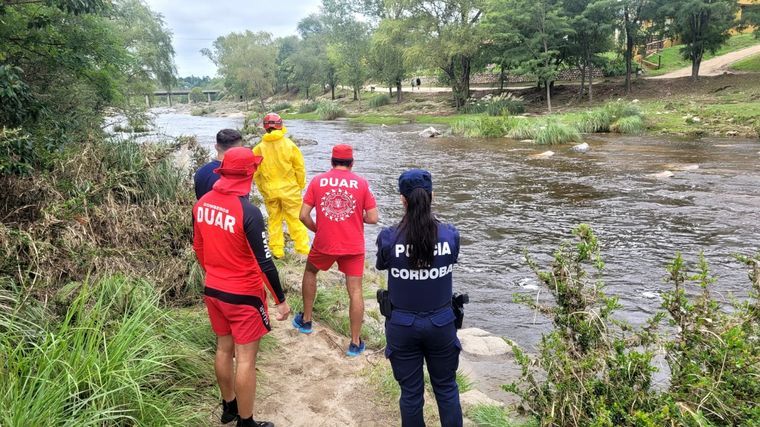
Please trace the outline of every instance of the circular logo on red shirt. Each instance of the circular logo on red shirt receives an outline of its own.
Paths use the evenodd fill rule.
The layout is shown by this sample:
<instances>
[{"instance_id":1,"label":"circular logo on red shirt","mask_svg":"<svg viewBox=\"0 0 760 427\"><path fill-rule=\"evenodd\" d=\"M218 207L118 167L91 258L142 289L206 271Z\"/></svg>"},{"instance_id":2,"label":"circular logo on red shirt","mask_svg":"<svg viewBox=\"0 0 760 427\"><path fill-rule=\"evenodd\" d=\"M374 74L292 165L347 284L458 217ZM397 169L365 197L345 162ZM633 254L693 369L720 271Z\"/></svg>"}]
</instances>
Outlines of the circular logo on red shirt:
<instances>
[{"instance_id":1,"label":"circular logo on red shirt","mask_svg":"<svg viewBox=\"0 0 760 427\"><path fill-rule=\"evenodd\" d=\"M329 219L333 221L340 222L345 220L353 214L356 208L356 201L352 194L347 191L340 189L333 189L329 191L322 197L321 204L322 213Z\"/></svg>"}]
</instances>

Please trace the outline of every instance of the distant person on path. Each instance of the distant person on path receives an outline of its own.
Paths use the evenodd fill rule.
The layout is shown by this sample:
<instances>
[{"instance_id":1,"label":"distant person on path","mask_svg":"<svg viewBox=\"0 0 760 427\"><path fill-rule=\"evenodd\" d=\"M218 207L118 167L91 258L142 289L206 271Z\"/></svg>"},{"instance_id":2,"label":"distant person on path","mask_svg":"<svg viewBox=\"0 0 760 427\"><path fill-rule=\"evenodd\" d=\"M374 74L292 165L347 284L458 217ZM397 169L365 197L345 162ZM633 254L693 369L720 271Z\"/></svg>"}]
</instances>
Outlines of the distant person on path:
<instances>
[{"instance_id":1,"label":"distant person on path","mask_svg":"<svg viewBox=\"0 0 760 427\"><path fill-rule=\"evenodd\" d=\"M215 169L219 168L226 152L231 148L243 146L243 140L241 135L237 130L229 129L221 129L216 136L216 143L215 147L218 157L200 168L194 175L194 186L196 198L199 199L213 188L214 183L219 179L219 175L214 172Z\"/></svg>"},{"instance_id":2,"label":"distant person on path","mask_svg":"<svg viewBox=\"0 0 760 427\"><path fill-rule=\"evenodd\" d=\"M312 333L312 321L313 307L317 290L317 274L320 270L327 271L336 261L340 271L345 274L350 301L349 315L350 319L351 340L347 352L347 356L354 357L364 352L365 344L360 335L364 312L364 302L362 288L365 252L364 224L376 224L378 220L378 213L375 199L366 180L352 172L352 168L354 160L352 147L348 145L336 145L332 151L331 163L333 168L329 171L313 178L306 191L299 219L315 234L313 245L307 259L302 285L304 311L294 316L293 326L302 333L308 334ZM316 207L316 223L311 216L311 212Z\"/></svg>"},{"instance_id":3,"label":"distant person on path","mask_svg":"<svg viewBox=\"0 0 760 427\"><path fill-rule=\"evenodd\" d=\"M304 255L309 254L309 237L306 227L298 220L302 202L301 193L305 186L305 172L304 161L301 151L289 138L285 137L287 130L283 124L282 118L277 113L268 113L263 120L263 126L267 133L263 135L261 142L253 148L254 155L263 157L262 163L255 175L256 185L263 197L268 215L269 242L273 255L277 258L283 258L285 243L283 228L283 220L287 225L289 234L293 241L297 253Z\"/></svg>"},{"instance_id":4,"label":"distant person on path","mask_svg":"<svg viewBox=\"0 0 760 427\"><path fill-rule=\"evenodd\" d=\"M390 361L394 375L401 388L400 409L403 427L424 426L423 410L424 390L423 360L426 364L435 395L442 427L458 427L464 425L456 377L461 346L456 334L455 317L452 307L452 269L458 258L460 238L455 226L439 222L431 211L432 197L432 178L428 171L413 169L403 173L399 179L399 188L405 213L399 224L381 231L377 239L377 270L388 270L388 295L392 311L386 321L386 356Z\"/></svg>"},{"instance_id":5,"label":"distant person on path","mask_svg":"<svg viewBox=\"0 0 760 427\"><path fill-rule=\"evenodd\" d=\"M212 190L202 197L193 208L194 239L193 246L198 260L205 273L204 298L212 328L217 336L215 371L222 398L221 422L225 424L237 419L237 426L273 427L273 423L253 421L253 414L256 385L256 359L260 338L271 330L265 287L272 296L276 305L278 321L286 319L290 311L268 245L262 212L248 201L254 173L261 159L255 156L249 148L237 147L227 151L221 164L214 172L220 175Z\"/></svg>"}]
</instances>

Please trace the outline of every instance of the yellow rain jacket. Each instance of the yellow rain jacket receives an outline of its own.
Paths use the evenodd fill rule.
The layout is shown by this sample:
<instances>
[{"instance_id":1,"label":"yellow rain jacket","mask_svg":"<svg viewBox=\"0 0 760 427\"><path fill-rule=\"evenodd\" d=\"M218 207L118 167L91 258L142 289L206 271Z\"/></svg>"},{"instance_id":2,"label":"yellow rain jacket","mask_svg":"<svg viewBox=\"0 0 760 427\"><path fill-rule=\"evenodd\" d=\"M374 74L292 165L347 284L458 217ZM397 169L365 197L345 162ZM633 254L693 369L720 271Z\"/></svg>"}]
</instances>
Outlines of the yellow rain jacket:
<instances>
[{"instance_id":1,"label":"yellow rain jacket","mask_svg":"<svg viewBox=\"0 0 760 427\"><path fill-rule=\"evenodd\" d=\"M254 154L264 158L254 176L255 182L264 199L268 215L269 246L274 256L280 258L284 255L284 238L282 222L286 222L289 233L294 242L296 252L307 255L309 251L309 241L307 229L300 221L299 216L302 203L302 191L305 187L305 170L303 156L299 149L289 138L285 137L287 130L283 125L283 130L276 130L263 135L261 142L253 148Z\"/></svg>"}]
</instances>

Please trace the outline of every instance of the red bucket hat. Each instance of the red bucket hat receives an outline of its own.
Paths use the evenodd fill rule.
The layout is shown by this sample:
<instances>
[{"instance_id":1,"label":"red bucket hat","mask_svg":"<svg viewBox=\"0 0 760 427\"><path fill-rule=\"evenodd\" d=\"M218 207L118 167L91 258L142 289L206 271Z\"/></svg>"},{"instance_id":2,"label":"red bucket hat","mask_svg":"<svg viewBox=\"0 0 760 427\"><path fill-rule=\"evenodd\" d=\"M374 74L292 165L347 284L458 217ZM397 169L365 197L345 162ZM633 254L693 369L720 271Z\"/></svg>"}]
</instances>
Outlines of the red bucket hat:
<instances>
[{"instance_id":1,"label":"red bucket hat","mask_svg":"<svg viewBox=\"0 0 760 427\"><path fill-rule=\"evenodd\" d=\"M353 151L351 145L341 144L333 147L332 152L332 158L339 160L353 160Z\"/></svg>"},{"instance_id":2,"label":"red bucket hat","mask_svg":"<svg viewBox=\"0 0 760 427\"><path fill-rule=\"evenodd\" d=\"M225 177L245 177L253 175L262 161L263 157L254 155L251 149L243 147L235 147L225 152L222 164L217 168L213 172Z\"/></svg>"}]
</instances>

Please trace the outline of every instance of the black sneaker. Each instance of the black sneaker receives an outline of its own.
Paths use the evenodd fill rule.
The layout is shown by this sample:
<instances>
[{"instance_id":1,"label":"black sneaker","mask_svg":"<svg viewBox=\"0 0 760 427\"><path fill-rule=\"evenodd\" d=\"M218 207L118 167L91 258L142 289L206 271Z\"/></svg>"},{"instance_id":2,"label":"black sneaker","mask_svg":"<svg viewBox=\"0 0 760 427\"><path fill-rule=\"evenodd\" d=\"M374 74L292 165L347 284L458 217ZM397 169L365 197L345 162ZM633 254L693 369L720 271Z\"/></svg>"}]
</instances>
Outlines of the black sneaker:
<instances>
[{"instance_id":1,"label":"black sneaker","mask_svg":"<svg viewBox=\"0 0 760 427\"><path fill-rule=\"evenodd\" d=\"M222 405L223 411L221 417L221 423L226 424L236 420L238 417L238 408L236 398L231 402L227 402L222 399Z\"/></svg>"},{"instance_id":2,"label":"black sneaker","mask_svg":"<svg viewBox=\"0 0 760 427\"><path fill-rule=\"evenodd\" d=\"M255 421L252 417L247 419L242 419L238 418L237 427L275 427L274 423L267 421Z\"/></svg>"}]
</instances>

